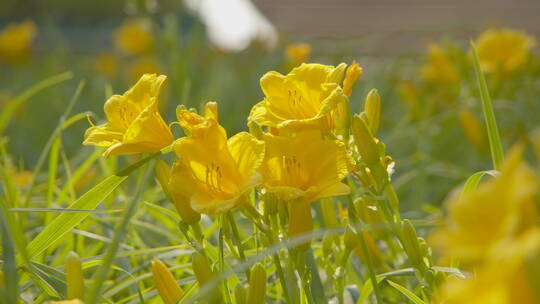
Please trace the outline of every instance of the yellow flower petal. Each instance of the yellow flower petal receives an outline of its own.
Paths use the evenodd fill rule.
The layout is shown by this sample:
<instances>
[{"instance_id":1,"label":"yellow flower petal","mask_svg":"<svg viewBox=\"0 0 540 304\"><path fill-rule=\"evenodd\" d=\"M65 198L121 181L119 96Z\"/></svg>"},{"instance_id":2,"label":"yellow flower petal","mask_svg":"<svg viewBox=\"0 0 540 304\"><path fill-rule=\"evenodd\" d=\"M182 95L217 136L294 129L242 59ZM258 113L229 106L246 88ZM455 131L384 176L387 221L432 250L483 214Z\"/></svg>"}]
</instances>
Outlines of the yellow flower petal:
<instances>
[{"instance_id":1,"label":"yellow flower petal","mask_svg":"<svg viewBox=\"0 0 540 304\"><path fill-rule=\"evenodd\" d=\"M235 161L241 174L246 177L250 176L255 173L256 168L260 167L261 164L264 157L264 142L257 139L250 134L245 132L241 132L230 138L227 144L232 157Z\"/></svg>"}]
</instances>

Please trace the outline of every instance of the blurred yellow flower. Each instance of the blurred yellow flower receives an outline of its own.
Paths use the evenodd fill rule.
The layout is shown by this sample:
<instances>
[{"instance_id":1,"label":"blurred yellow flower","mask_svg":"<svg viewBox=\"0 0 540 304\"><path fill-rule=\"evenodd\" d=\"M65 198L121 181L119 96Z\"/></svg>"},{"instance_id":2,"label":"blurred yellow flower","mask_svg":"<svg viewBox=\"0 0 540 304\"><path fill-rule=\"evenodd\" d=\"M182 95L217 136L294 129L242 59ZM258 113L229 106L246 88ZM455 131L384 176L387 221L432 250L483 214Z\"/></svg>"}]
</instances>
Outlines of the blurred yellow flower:
<instances>
[{"instance_id":1,"label":"blurred yellow flower","mask_svg":"<svg viewBox=\"0 0 540 304\"><path fill-rule=\"evenodd\" d=\"M135 19L127 19L113 32L113 39L116 47L123 52L130 55L142 55L150 53L153 47L154 41L153 36L148 24L146 24L143 20Z\"/></svg>"},{"instance_id":2,"label":"blurred yellow flower","mask_svg":"<svg viewBox=\"0 0 540 304\"><path fill-rule=\"evenodd\" d=\"M158 111L158 97L162 83L166 80L166 75L144 74L134 86L123 95L114 95L107 100L104 107L108 122L98 126L94 125L85 132L84 145L93 145L109 148L104 152L104 156L149 152L156 152L171 144L173 140L172 133Z\"/></svg>"},{"instance_id":3,"label":"blurred yellow flower","mask_svg":"<svg viewBox=\"0 0 540 304\"><path fill-rule=\"evenodd\" d=\"M421 67L421 75L424 80L429 83L436 84L451 85L455 84L459 82L459 76L451 59L447 53L440 45L436 44L430 44L428 47L428 54L427 63Z\"/></svg>"},{"instance_id":4,"label":"blurred yellow flower","mask_svg":"<svg viewBox=\"0 0 540 304\"><path fill-rule=\"evenodd\" d=\"M119 66L119 61L118 57L114 54L109 52L102 52L97 55L95 59L95 67L97 71L101 74L112 78L118 74ZM138 76L140 77L142 75L142 74Z\"/></svg>"},{"instance_id":5,"label":"blurred yellow flower","mask_svg":"<svg viewBox=\"0 0 540 304\"><path fill-rule=\"evenodd\" d=\"M338 141L322 139L320 133L316 131L303 131L292 137L265 135L266 149L266 156L261 170L264 180L264 185L267 191L276 195L284 201L303 201L308 203L324 198L348 194L350 190L348 186L340 181L349 174L350 160L344 145Z\"/></svg>"},{"instance_id":6,"label":"blurred yellow flower","mask_svg":"<svg viewBox=\"0 0 540 304\"><path fill-rule=\"evenodd\" d=\"M467 109L463 109L459 111L459 121L466 136L470 142L474 144L477 149L483 149L486 145L486 140L485 133L483 129L482 125L474 114L474 113Z\"/></svg>"},{"instance_id":7,"label":"blurred yellow flower","mask_svg":"<svg viewBox=\"0 0 540 304\"><path fill-rule=\"evenodd\" d=\"M178 191L181 186L186 197L190 197L191 206L196 212L211 214L222 213L244 202L247 194L252 188L261 182L261 176L257 171L262 162L264 155L264 142L257 139L247 132L241 132L228 139L225 129L220 126L217 119L217 108L215 103L208 103L206 109L205 117L183 109L177 113L180 125L189 131L190 135L177 140L174 144L174 150L180 159L175 166L171 178L171 191Z\"/></svg>"},{"instance_id":8,"label":"blurred yellow flower","mask_svg":"<svg viewBox=\"0 0 540 304\"><path fill-rule=\"evenodd\" d=\"M37 33L37 29L36 24L32 21L25 21L18 24L12 23L5 27L0 33L0 58L9 63L13 63L26 60L30 54L31 45Z\"/></svg>"},{"instance_id":9,"label":"blurred yellow flower","mask_svg":"<svg viewBox=\"0 0 540 304\"><path fill-rule=\"evenodd\" d=\"M485 72L494 72L499 71L503 73L510 73L524 66L529 58L531 48L536 44L536 40L525 32L518 30L504 28L502 29L491 29L484 32L479 36L476 43L480 63Z\"/></svg>"},{"instance_id":10,"label":"blurred yellow flower","mask_svg":"<svg viewBox=\"0 0 540 304\"><path fill-rule=\"evenodd\" d=\"M514 303L527 304L539 303L534 300L532 292L523 293L523 289L527 288L526 284L528 284L524 273L517 274L510 274L499 270L486 273L474 274L475 278L463 279L452 277L445 283L441 289L441 294L437 297L441 300L435 303L456 304L510 304Z\"/></svg>"},{"instance_id":11,"label":"blurred yellow flower","mask_svg":"<svg viewBox=\"0 0 540 304\"><path fill-rule=\"evenodd\" d=\"M466 279L451 277L442 285L437 295L439 302L450 304L511 304L515 303L526 304L535 304L540 303L540 299L534 287L539 283L533 279L538 275L534 268L529 267L527 260L537 261L539 256L540 240L540 229L536 228L529 231L520 243L505 248L506 255L490 261L487 264L474 267L474 272L469 275Z\"/></svg>"},{"instance_id":12,"label":"blurred yellow flower","mask_svg":"<svg viewBox=\"0 0 540 304\"><path fill-rule=\"evenodd\" d=\"M150 57L143 57L137 59L130 67L129 72L129 76L132 81L135 81L145 74L161 74L162 70L158 62L154 59Z\"/></svg>"},{"instance_id":13,"label":"blurred yellow flower","mask_svg":"<svg viewBox=\"0 0 540 304\"><path fill-rule=\"evenodd\" d=\"M512 248L536 224L538 215L535 200L535 196L538 190L538 180L531 170L522 160L522 147L516 147L509 154L499 176L486 181L475 190L461 195L449 202L449 214L444 226L433 233L430 239L435 248L440 249L446 259L456 259L465 265L477 264L504 253L506 248Z\"/></svg>"},{"instance_id":14,"label":"blurred yellow flower","mask_svg":"<svg viewBox=\"0 0 540 304\"><path fill-rule=\"evenodd\" d=\"M285 51L288 58L291 63L295 66L299 65L308 61L311 53L311 45L307 43L298 43L296 44L292 44L288 46L287 47Z\"/></svg>"},{"instance_id":15,"label":"blurred yellow flower","mask_svg":"<svg viewBox=\"0 0 540 304\"><path fill-rule=\"evenodd\" d=\"M341 102L347 102L347 98L344 94L339 84L342 79L347 64L343 63L336 67L318 64L304 64L295 68L286 76L274 71L266 73L261 79L261 87L265 95L265 99L253 107L247 121L254 121L260 125L281 129L296 131L303 129L319 129L327 133L335 126L331 114Z\"/></svg>"}]
</instances>

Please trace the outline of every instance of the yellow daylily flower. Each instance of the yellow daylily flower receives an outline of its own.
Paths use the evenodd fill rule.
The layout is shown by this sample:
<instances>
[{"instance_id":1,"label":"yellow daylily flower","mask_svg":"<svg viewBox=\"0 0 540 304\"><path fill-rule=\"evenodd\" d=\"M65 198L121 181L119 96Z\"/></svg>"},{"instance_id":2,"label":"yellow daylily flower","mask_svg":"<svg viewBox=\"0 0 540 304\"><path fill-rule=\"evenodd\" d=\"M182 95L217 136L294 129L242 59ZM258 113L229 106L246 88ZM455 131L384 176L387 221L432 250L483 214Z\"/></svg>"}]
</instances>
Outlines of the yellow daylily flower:
<instances>
[{"instance_id":1,"label":"yellow daylily flower","mask_svg":"<svg viewBox=\"0 0 540 304\"><path fill-rule=\"evenodd\" d=\"M539 188L538 179L524 162L521 153L521 146L513 149L508 156L499 176L486 181L475 190L461 195L449 202L449 215L444 226L435 231L431 236L430 240L434 247L440 249L446 259L457 259L465 265L470 264L477 264L495 256L499 256L521 239L530 229L535 227L538 213L535 201L535 196Z\"/></svg>"},{"instance_id":2,"label":"yellow daylily flower","mask_svg":"<svg viewBox=\"0 0 540 304\"><path fill-rule=\"evenodd\" d=\"M307 43L298 43L294 44L288 45L285 51L286 54L291 63L295 65L295 66L299 65L308 61L311 53L311 45Z\"/></svg>"},{"instance_id":3,"label":"yellow daylily flower","mask_svg":"<svg viewBox=\"0 0 540 304\"><path fill-rule=\"evenodd\" d=\"M150 30L148 25L142 20L134 19L127 19L113 32L113 39L116 47L123 52L130 55L140 55L147 54L152 50L154 42L151 30Z\"/></svg>"},{"instance_id":4,"label":"yellow daylily flower","mask_svg":"<svg viewBox=\"0 0 540 304\"><path fill-rule=\"evenodd\" d=\"M428 54L427 63L421 67L421 76L426 82L434 84L451 85L455 84L459 82L459 76L455 67L451 59L447 53L440 45L436 44L430 44L428 47Z\"/></svg>"},{"instance_id":5,"label":"yellow daylily flower","mask_svg":"<svg viewBox=\"0 0 540 304\"><path fill-rule=\"evenodd\" d=\"M319 129L327 133L335 126L331 114L341 102L347 102L347 98L339 84L342 79L347 64L342 63L336 67L318 64L303 64L295 68L286 76L274 71L266 73L261 79L260 83L265 96L264 100L255 105L252 109L248 119L249 122L254 121L260 125L280 129L286 129L294 131L305 129Z\"/></svg>"},{"instance_id":6,"label":"yellow daylily flower","mask_svg":"<svg viewBox=\"0 0 540 304\"><path fill-rule=\"evenodd\" d=\"M264 180L264 186L267 192L273 194L280 199L288 203L289 214L288 235L292 237L306 233L313 229L310 203L319 199L347 194L351 191L348 186L340 181L349 174L350 161L344 144L336 140L323 140L319 131L303 131L292 137L265 135L266 149L265 161L261 169ZM298 250L306 250L309 246L309 241L297 246Z\"/></svg>"},{"instance_id":7,"label":"yellow daylily flower","mask_svg":"<svg viewBox=\"0 0 540 304\"><path fill-rule=\"evenodd\" d=\"M304 131L293 137L265 135L266 149L265 161L261 169L264 180L264 185L267 191L276 195L284 201L295 201L312 202L324 198L347 194L351 191L348 186L340 181L349 174L350 160L344 145L340 141L322 139L320 133L315 131Z\"/></svg>"},{"instance_id":8,"label":"yellow daylily flower","mask_svg":"<svg viewBox=\"0 0 540 304\"><path fill-rule=\"evenodd\" d=\"M525 32L518 30L505 28L501 29L493 29L487 30L479 36L476 43L480 63L485 72L494 72L499 71L503 73L510 73L524 66L530 56L530 49L536 44L536 40Z\"/></svg>"},{"instance_id":9,"label":"yellow daylily flower","mask_svg":"<svg viewBox=\"0 0 540 304\"><path fill-rule=\"evenodd\" d=\"M241 132L228 139L225 129L218 124L217 117L217 107L215 103L209 103L206 108L206 113L204 117L190 111L182 109L177 113L180 125L189 131L190 135L177 140L174 144L174 150L180 159L171 173L171 191L184 192L186 197L190 197L191 208L200 213L214 214L224 212L244 202L245 197L250 190L261 182L261 176L257 171L262 162L264 155L264 142L257 139L247 132ZM183 184L183 190L177 189Z\"/></svg>"},{"instance_id":10,"label":"yellow daylily flower","mask_svg":"<svg viewBox=\"0 0 540 304\"><path fill-rule=\"evenodd\" d=\"M0 58L7 62L12 63L24 60L30 55L31 44L37 33L37 29L36 24L32 21L25 21L18 24L12 23L5 27L0 33Z\"/></svg>"},{"instance_id":11,"label":"yellow daylily flower","mask_svg":"<svg viewBox=\"0 0 540 304\"><path fill-rule=\"evenodd\" d=\"M149 152L156 152L169 145L173 142L172 133L158 111L158 97L162 83L166 80L166 76L162 75L158 76L154 74L144 74L134 86L123 95L114 95L107 100L104 109L108 122L98 126L94 125L85 132L84 145L93 145L109 148L104 152L104 156Z\"/></svg>"}]
</instances>

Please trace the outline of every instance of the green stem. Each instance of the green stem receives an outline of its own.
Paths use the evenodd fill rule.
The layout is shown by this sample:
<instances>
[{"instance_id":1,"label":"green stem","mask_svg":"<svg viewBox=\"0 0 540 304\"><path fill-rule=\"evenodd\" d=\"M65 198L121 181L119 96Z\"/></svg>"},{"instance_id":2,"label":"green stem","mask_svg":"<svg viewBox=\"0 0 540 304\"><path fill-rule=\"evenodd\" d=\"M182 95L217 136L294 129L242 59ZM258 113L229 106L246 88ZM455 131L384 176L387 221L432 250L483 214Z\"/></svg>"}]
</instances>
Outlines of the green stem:
<instances>
[{"instance_id":1,"label":"green stem","mask_svg":"<svg viewBox=\"0 0 540 304\"><path fill-rule=\"evenodd\" d=\"M233 215L231 212L227 212L228 221L230 226L233 233L233 241L238 250L238 253L242 262L246 261L243 244L242 245L240 234ZM247 278L250 278L250 270L246 269L245 273Z\"/></svg>"},{"instance_id":2,"label":"green stem","mask_svg":"<svg viewBox=\"0 0 540 304\"><path fill-rule=\"evenodd\" d=\"M363 229L362 229L356 234L358 234L362 251L367 263L369 276L372 284L374 293L378 304L383 304L382 299L380 293L379 287L376 279L375 268L367 247L367 244L363 235Z\"/></svg>"}]
</instances>

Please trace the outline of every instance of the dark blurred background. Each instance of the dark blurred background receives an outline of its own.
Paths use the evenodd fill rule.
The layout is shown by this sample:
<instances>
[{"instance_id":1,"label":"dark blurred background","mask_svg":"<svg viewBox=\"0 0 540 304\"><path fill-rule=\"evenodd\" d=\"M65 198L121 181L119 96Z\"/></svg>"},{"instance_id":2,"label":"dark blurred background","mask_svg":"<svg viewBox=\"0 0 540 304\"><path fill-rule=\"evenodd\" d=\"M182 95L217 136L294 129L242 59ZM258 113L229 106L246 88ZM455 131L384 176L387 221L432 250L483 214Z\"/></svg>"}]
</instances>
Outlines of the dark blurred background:
<instances>
[{"instance_id":1,"label":"dark blurred background","mask_svg":"<svg viewBox=\"0 0 540 304\"><path fill-rule=\"evenodd\" d=\"M451 33L456 38L470 38L481 29L503 26L523 29L534 35L540 34L540 1L533 0L355 0L256 0L252 1L280 32L295 37L329 39L324 51L329 52L334 51L333 44L334 39L346 39L363 38L362 43L354 46L364 53L389 54L400 54L406 51L423 49L422 43L440 37L440 33ZM94 30L105 29L115 26L119 20L138 11L143 6L160 14L174 13L178 14L185 10L181 0L155 0L151 1L131 0L103 0L81 1L57 0L1 0L0 5L0 24L28 18L41 22L50 22L67 27L67 31L84 31L90 27Z\"/></svg>"}]
</instances>

